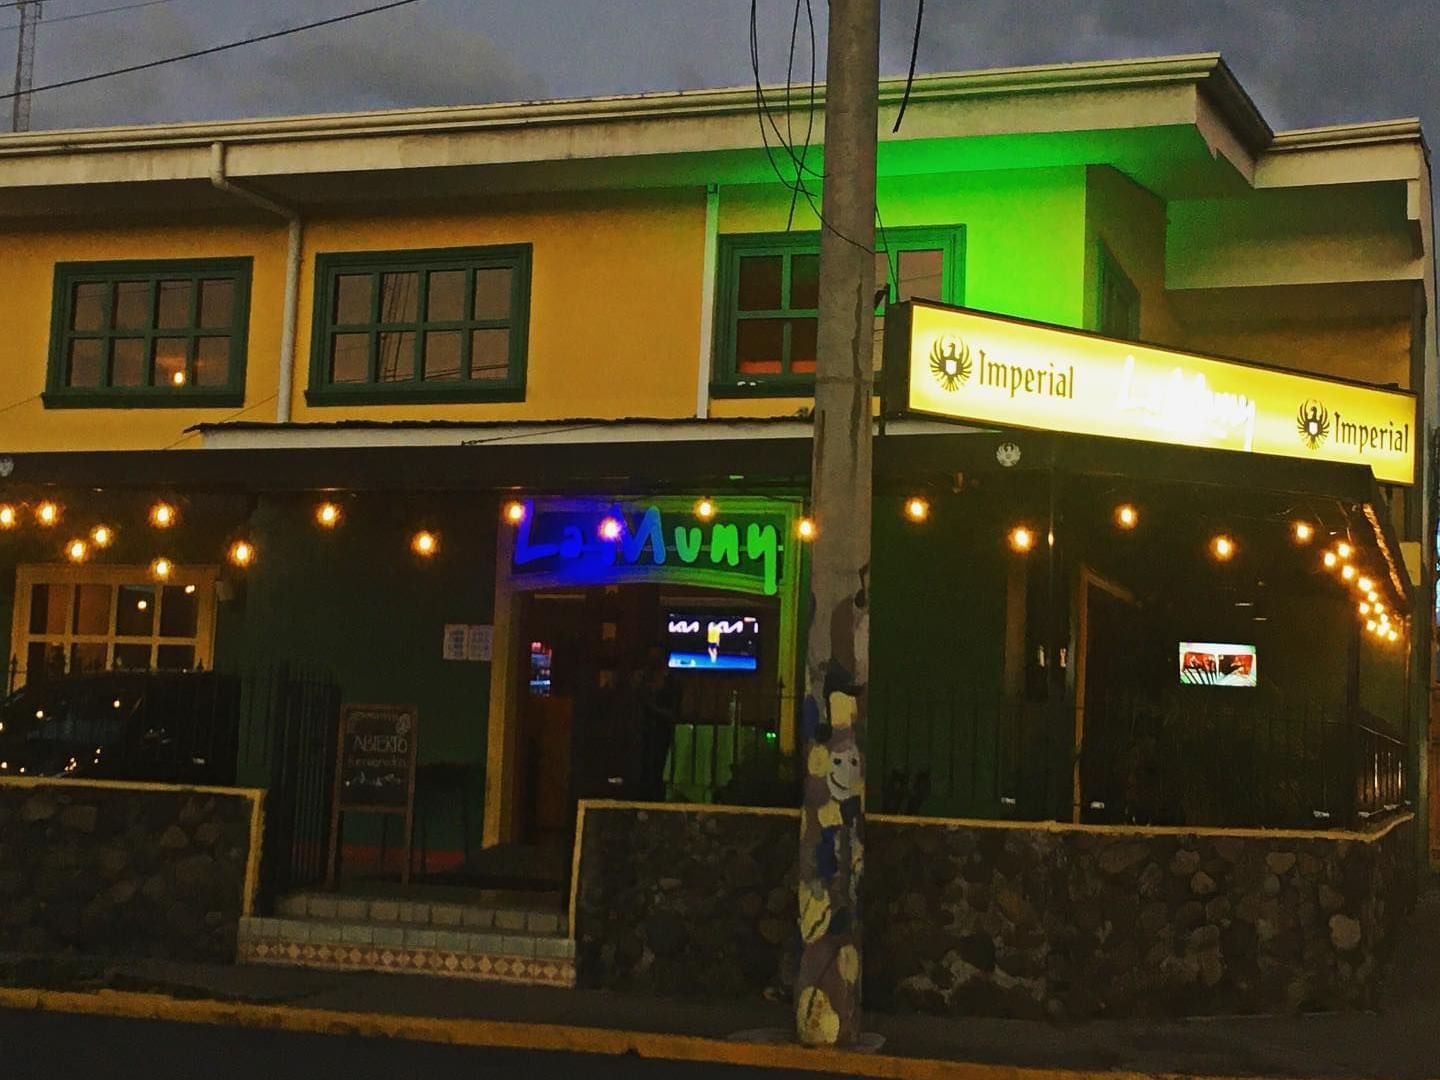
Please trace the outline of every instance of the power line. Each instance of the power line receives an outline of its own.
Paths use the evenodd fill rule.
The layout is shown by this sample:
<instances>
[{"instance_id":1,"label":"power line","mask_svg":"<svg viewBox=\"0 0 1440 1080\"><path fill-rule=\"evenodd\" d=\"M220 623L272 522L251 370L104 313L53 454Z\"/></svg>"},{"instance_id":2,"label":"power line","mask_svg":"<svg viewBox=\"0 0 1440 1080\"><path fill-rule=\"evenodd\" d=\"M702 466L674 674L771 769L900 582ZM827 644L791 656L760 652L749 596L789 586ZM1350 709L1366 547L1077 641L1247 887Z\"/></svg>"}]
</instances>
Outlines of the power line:
<instances>
[{"instance_id":1,"label":"power line","mask_svg":"<svg viewBox=\"0 0 1440 1080\"><path fill-rule=\"evenodd\" d=\"M142 2L132 3L54 17L45 18L46 25L50 25L114 13L129 11L174 2L174 0L142 0ZM14 23L0 26L0 32L16 29L22 24ZM7 4L2 6L13 6Z\"/></svg>"},{"instance_id":2,"label":"power line","mask_svg":"<svg viewBox=\"0 0 1440 1080\"><path fill-rule=\"evenodd\" d=\"M187 53L35 87L30 92L35 93L79 85L213 54L355 19L364 16L398 8L419 2L419 0L393 0L387 3L338 16L214 46ZM0 94L0 101L16 97L14 93Z\"/></svg>"}]
</instances>

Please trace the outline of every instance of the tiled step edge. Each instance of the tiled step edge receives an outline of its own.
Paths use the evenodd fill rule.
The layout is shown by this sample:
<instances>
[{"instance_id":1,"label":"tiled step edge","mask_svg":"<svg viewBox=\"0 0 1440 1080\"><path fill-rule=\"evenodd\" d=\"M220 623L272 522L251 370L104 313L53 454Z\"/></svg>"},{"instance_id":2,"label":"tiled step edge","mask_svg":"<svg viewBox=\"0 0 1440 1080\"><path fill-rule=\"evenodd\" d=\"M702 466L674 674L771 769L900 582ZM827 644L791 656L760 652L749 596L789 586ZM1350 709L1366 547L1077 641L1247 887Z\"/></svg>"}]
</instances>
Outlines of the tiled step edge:
<instances>
[{"instance_id":1,"label":"tiled step edge","mask_svg":"<svg viewBox=\"0 0 1440 1080\"><path fill-rule=\"evenodd\" d=\"M313 894L299 894L283 898L277 905L277 914L284 918L299 919L305 918L357 922L367 921L410 924L442 930L521 932L548 934L567 932L566 918L556 912L495 908L469 905L339 897Z\"/></svg>"},{"instance_id":2,"label":"tiled step edge","mask_svg":"<svg viewBox=\"0 0 1440 1080\"><path fill-rule=\"evenodd\" d=\"M242 937L239 942L237 959L240 964L273 965L347 971L373 971L397 974L414 974L546 986L567 989L575 986L575 965L573 959L491 955L422 948L394 948L376 945L340 945L286 942Z\"/></svg>"},{"instance_id":3,"label":"tiled step edge","mask_svg":"<svg viewBox=\"0 0 1440 1080\"><path fill-rule=\"evenodd\" d=\"M377 925L372 923L285 918L245 918L240 920L238 935L240 944L265 942L281 944L376 947L392 949L439 950L447 953L573 961L575 942L567 937L558 935L547 936L522 932L510 933L491 933L397 925Z\"/></svg>"}]
</instances>

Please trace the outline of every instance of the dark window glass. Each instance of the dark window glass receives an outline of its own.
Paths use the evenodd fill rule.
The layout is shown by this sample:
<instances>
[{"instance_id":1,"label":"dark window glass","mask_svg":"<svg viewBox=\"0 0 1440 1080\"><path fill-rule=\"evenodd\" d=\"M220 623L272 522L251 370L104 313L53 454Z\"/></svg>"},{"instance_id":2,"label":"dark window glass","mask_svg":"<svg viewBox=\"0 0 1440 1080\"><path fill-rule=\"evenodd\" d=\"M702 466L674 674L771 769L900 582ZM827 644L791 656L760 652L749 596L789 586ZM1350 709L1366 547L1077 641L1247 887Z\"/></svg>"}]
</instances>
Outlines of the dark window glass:
<instances>
[{"instance_id":1,"label":"dark window glass","mask_svg":"<svg viewBox=\"0 0 1440 1080\"><path fill-rule=\"evenodd\" d=\"M424 379L429 380L452 379L460 378L461 370L461 334L457 331L432 331L425 334Z\"/></svg>"},{"instance_id":2,"label":"dark window glass","mask_svg":"<svg viewBox=\"0 0 1440 1080\"><path fill-rule=\"evenodd\" d=\"M117 589L116 610L116 636L149 636L153 633L157 592L153 586L123 585Z\"/></svg>"},{"instance_id":3,"label":"dark window glass","mask_svg":"<svg viewBox=\"0 0 1440 1080\"><path fill-rule=\"evenodd\" d=\"M104 329L104 314L107 286L103 283L77 283L72 292L72 308L70 325L73 330L82 331L96 331Z\"/></svg>"},{"instance_id":4,"label":"dark window glass","mask_svg":"<svg viewBox=\"0 0 1440 1080\"><path fill-rule=\"evenodd\" d=\"M913 298L941 300L943 293L943 254L941 250L922 249L918 250L903 250L898 253L898 266L899 270L896 300L901 301Z\"/></svg>"},{"instance_id":5,"label":"dark window glass","mask_svg":"<svg viewBox=\"0 0 1440 1080\"><path fill-rule=\"evenodd\" d=\"M70 597L70 587L65 585L36 584L32 587L31 596L30 633L40 635L64 635Z\"/></svg>"},{"instance_id":6,"label":"dark window glass","mask_svg":"<svg viewBox=\"0 0 1440 1080\"><path fill-rule=\"evenodd\" d=\"M88 636L102 636L109 634L112 593L111 586L103 584L81 584L76 587L73 627L74 634Z\"/></svg>"},{"instance_id":7,"label":"dark window glass","mask_svg":"<svg viewBox=\"0 0 1440 1080\"><path fill-rule=\"evenodd\" d=\"M181 586L166 586L163 590L161 601L160 628L159 633L161 637L177 638L193 638L196 634L198 607L198 593Z\"/></svg>"},{"instance_id":8,"label":"dark window glass","mask_svg":"<svg viewBox=\"0 0 1440 1080\"><path fill-rule=\"evenodd\" d=\"M813 374L816 368L818 319L795 319L790 322L791 341L790 354L790 369L793 374Z\"/></svg>"},{"instance_id":9,"label":"dark window glass","mask_svg":"<svg viewBox=\"0 0 1440 1080\"><path fill-rule=\"evenodd\" d=\"M126 338L113 340L110 376L110 385L114 387L138 387L145 385L146 351L146 341L142 338Z\"/></svg>"},{"instance_id":10,"label":"dark window glass","mask_svg":"<svg viewBox=\"0 0 1440 1080\"><path fill-rule=\"evenodd\" d=\"M333 348L330 377L332 383L363 383L369 380L369 344L370 336L366 334L336 334L333 339Z\"/></svg>"},{"instance_id":11,"label":"dark window glass","mask_svg":"<svg viewBox=\"0 0 1440 1080\"><path fill-rule=\"evenodd\" d=\"M340 325L367 325L372 319L372 307L373 279L370 274L362 275L342 275L336 279L335 322Z\"/></svg>"},{"instance_id":12,"label":"dark window glass","mask_svg":"<svg viewBox=\"0 0 1440 1080\"><path fill-rule=\"evenodd\" d=\"M463 321L465 317L465 302L466 272L462 270L432 271L428 277L427 320L432 321ZM505 317L503 313L497 317Z\"/></svg>"},{"instance_id":13,"label":"dark window glass","mask_svg":"<svg viewBox=\"0 0 1440 1080\"><path fill-rule=\"evenodd\" d=\"M186 280L178 281L159 281L158 286L159 299L156 326L160 329L184 329L190 325L191 315L192 281Z\"/></svg>"},{"instance_id":14,"label":"dark window glass","mask_svg":"<svg viewBox=\"0 0 1440 1080\"><path fill-rule=\"evenodd\" d=\"M737 368L741 375L758 375L779 374L783 373L785 319L746 319L739 322L737 338Z\"/></svg>"},{"instance_id":15,"label":"dark window glass","mask_svg":"<svg viewBox=\"0 0 1440 1080\"><path fill-rule=\"evenodd\" d=\"M472 331L471 379L504 379L508 373L510 354L510 332L505 329L481 329Z\"/></svg>"},{"instance_id":16,"label":"dark window glass","mask_svg":"<svg viewBox=\"0 0 1440 1080\"><path fill-rule=\"evenodd\" d=\"M390 273L381 275L381 303L379 322L386 324L415 322L418 315L418 272Z\"/></svg>"},{"instance_id":17,"label":"dark window glass","mask_svg":"<svg viewBox=\"0 0 1440 1080\"><path fill-rule=\"evenodd\" d=\"M796 255L791 258L791 280L790 301L788 305L789 310L818 309L819 280L819 255Z\"/></svg>"},{"instance_id":18,"label":"dark window glass","mask_svg":"<svg viewBox=\"0 0 1440 1080\"><path fill-rule=\"evenodd\" d=\"M200 302L198 323L201 329L213 329L228 328L233 323L234 282L227 280L204 280L201 286Z\"/></svg>"},{"instance_id":19,"label":"dark window glass","mask_svg":"<svg viewBox=\"0 0 1440 1080\"><path fill-rule=\"evenodd\" d=\"M74 643L71 648L70 669L71 673L80 673L101 671L106 668L108 646L104 643Z\"/></svg>"},{"instance_id":20,"label":"dark window glass","mask_svg":"<svg viewBox=\"0 0 1440 1080\"><path fill-rule=\"evenodd\" d=\"M102 385L104 339L82 338L71 341L67 372L66 384L75 387L97 387Z\"/></svg>"},{"instance_id":21,"label":"dark window glass","mask_svg":"<svg viewBox=\"0 0 1440 1080\"><path fill-rule=\"evenodd\" d=\"M174 671L190 670L194 668L195 655L193 646L187 645L167 645L163 644L157 647L157 657L156 666L157 670Z\"/></svg>"},{"instance_id":22,"label":"dark window glass","mask_svg":"<svg viewBox=\"0 0 1440 1080\"><path fill-rule=\"evenodd\" d=\"M150 299L150 281L120 281L115 286L114 328L120 330L135 330L148 328L151 322Z\"/></svg>"},{"instance_id":23,"label":"dark window glass","mask_svg":"<svg viewBox=\"0 0 1440 1080\"><path fill-rule=\"evenodd\" d=\"M228 338L216 337L203 337L198 339L195 364L195 386L203 388L226 386L229 381L229 364L230 342Z\"/></svg>"},{"instance_id":24,"label":"dark window glass","mask_svg":"<svg viewBox=\"0 0 1440 1080\"><path fill-rule=\"evenodd\" d=\"M145 670L150 667L151 653L151 648L150 644L128 643L117 643L114 647L113 667L118 670Z\"/></svg>"},{"instance_id":25,"label":"dark window glass","mask_svg":"<svg viewBox=\"0 0 1440 1080\"><path fill-rule=\"evenodd\" d=\"M510 318L512 305L512 272L509 268L477 269L475 276L475 293L474 318L478 320L502 320Z\"/></svg>"},{"instance_id":26,"label":"dark window glass","mask_svg":"<svg viewBox=\"0 0 1440 1080\"><path fill-rule=\"evenodd\" d=\"M739 311L766 311L777 310L782 307L782 291L783 257L779 255L741 257L739 262L738 307Z\"/></svg>"},{"instance_id":27,"label":"dark window glass","mask_svg":"<svg viewBox=\"0 0 1440 1080\"><path fill-rule=\"evenodd\" d=\"M155 340L152 385L182 387L188 383L187 360L188 338L160 338Z\"/></svg>"},{"instance_id":28,"label":"dark window glass","mask_svg":"<svg viewBox=\"0 0 1440 1080\"><path fill-rule=\"evenodd\" d=\"M414 379L416 334L412 331L391 332L383 332L378 335L378 362L377 379L382 382Z\"/></svg>"}]
</instances>

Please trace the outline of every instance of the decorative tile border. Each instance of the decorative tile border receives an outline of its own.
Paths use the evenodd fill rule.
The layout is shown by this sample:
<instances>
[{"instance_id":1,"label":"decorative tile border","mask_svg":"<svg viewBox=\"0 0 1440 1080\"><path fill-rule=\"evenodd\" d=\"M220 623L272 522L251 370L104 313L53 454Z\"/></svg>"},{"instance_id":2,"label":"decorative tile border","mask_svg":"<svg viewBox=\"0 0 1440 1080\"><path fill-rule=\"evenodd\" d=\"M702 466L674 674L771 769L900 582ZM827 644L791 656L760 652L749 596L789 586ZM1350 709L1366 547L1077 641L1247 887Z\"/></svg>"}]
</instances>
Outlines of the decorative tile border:
<instances>
[{"instance_id":1,"label":"decorative tile border","mask_svg":"<svg viewBox=\"0 0 1440 1080\"><path fill-rule=\"evenodd\" d=\"M411 973L569 988L575 985L574 960L462 953L436 949L298 943L241 939L238 951L238 962L287 965L343 970L369 970L394 973Z\"/></svg>"}]
</instances>

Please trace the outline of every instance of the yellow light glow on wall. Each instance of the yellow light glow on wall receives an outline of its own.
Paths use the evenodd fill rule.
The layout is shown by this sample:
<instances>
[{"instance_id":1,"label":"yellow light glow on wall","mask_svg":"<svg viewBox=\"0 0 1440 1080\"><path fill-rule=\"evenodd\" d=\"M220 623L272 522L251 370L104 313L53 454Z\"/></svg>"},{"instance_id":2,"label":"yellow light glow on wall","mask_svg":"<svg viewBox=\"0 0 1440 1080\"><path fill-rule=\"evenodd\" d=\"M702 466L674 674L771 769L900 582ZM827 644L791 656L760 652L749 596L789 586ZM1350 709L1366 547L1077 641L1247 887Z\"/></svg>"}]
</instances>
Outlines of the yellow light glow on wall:
<instances>
[{"instance_id":1,"label":"yellow light glow on wall","mask_svg":"<svg viewBox=\"0 0 1440 1080\"><path fill-rule=\"evenodd\" d=\"M906 500L904 511L906 518L912 522L919 523L926 521L930 513L930 504L928 500L919 496L913 496Z\"/></svg>"},{"instance_id":2,"label":"yellow light glow on wall","mask_svg":"<svg viewBox=\"0 0 1440 1080\"><path fill-rule=\"evenodd\" d=\"M1023 525L1014 527L1008 534L1008 543L1012 550L1018 553L1027 553L1032 550L1035 544L1035 533L1029 528Z\"/></svg>"},{"instance_id":3,"label":"yellow light glow on wall","mask_svg":"<svg viewBox=\"0 0 1440 1080\"><path fill-rule=\"evenodd\" d=\"M88 558L89 552L87 543L80 539L73 539L67 543L65 550L66 557L72 562L77 563L83 562Z\"/></svg>"},{"instance_id":4,"label":"yellow light glow on wall","mask_svg":"<svg viewBox=\"0 0 1440 1080\"><path fill-rule=\"evenodd\" d=\"M13 505L4 504L0 506L0 529L9 530L16 528L19 522L19 513Z\"/></svg>"},{"instance_id":5,"label":"yellow light glow on wall","mask_svg":"<svg viewBox=\"0 0 1440 1080\"><path fill-rule=\"evenodd\" d=\"M699 520L708 521L714 518L717 512L717 507L713 500L707 497L703 497L695 502L694 511L695 515Z\"/></svg>"},{"instance_id":6,"label":"yellow light glow on wall","mask_svg":"<svg viewBox=\"0 0 1440 1080\"><path fill-rule=\"evenodd\" d=\"M91 530L90 537L92 543L98 548L103 549L107 548L112 544L114 537L114 531L108 526L102 524L96 526Z\"/></svg>"},{"instance_id":7,"label":"yellow light glow on wall","mask_svg":"<svg viewBox=\"0 0 1440 1080\"><path fill-rule=\"evenodd\" d=\"M229 547L228 558L231 564L240 568L246 568L253 564L256 554L254 546L246 540L237 540Z\"/></svg>"},{"instance_id":8,"label":"yellow light glow on wall","mask_svg":"<svg viewBox=\"0 0 1440 1080\"><path fill-rule=\"evenodd\" d=\"M320 504L316 507L315 516L317 524L324 528L335 528L339 523L342 516L341 508L336 504L328 501Z\"/></svg>"},{"instance_id":9,"label":"yellow light glow on wall","mask_svg":"<svg viewBox=\"0 0 1440 1080\"><path fill-rule=\"evenodd\" d=\"M1138 512L1132 504L1122 504L1115 509L1115 519L1118 526L1124 529L1133 529L1138 523Z\"/></svg>"},{"instance_id":10,"label":"yellow light glow on wall","mask_svg":"<svg viewBox=\"0 0 1440 1080\"><path fill-rule=\"evenodd\" d=\"M170 558L160 557L150 563L150 573L153 578L160 581L168 580L173 575L174 565Z\"/></svg>"},{"instance_id":11,"label":"yellow light glow on wall","mask_svg":"<svg viewBox=\"0 0 1440 1080\"><path fill-rule=\"evenodd\" d=\"M439 547L439 540L436 534L422 529L412 537L411 550L419 556L427 558L437 554Z\"/></svg>"},{"instance_id":12,"label":"yellow light glow on wall","mask_svg":"<svg viewBox=\"0 0 1440 1080\"><path fill-rule=\"evenodd\" d=\"M54 526L59 520L61 512L58 504L48 500L38 504L35 515L37 523L44 527Z\"/></svg>"},{"instance_id":13,"label":"yellow light glow on wall","mask_svg":"<svg viewBox=\"0 0 1440 1080\"><path fill-rule=\"evenodd\" d=\"M1232 538L1222 534L1213 538L1210 545L1211 554L1219 561L1228 561L1233 557L1236 551L1236 545Z\"/></svg>"},{"instance_id":14,"label":"yellow light glow on wall","mask_svg":"<svg viewBox=\"0 0 1440 1080\"><path fill-rule=\"evenodd\" d=\"M1314 535L1314 529L1309 523L1302 521L1296 521L1293 526L1293 537L1297 543L1306 544L1312 540Z\"/></svg>"},{"instance_id":15,"label":"yellow light glow on wall","mask_svg":"<svg viewBox=\"0 0 1440 1080\"><path fill-rule=\"evenodd\" d=\"M167 529L174 525L178 519L178 513L174 506L162 501L154 504L150 509L148 517L151 525L158 529Z\"/></svg>"}]
</instances>

